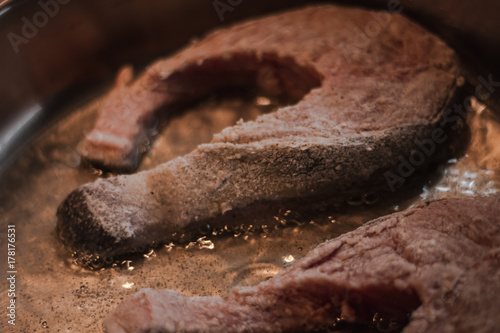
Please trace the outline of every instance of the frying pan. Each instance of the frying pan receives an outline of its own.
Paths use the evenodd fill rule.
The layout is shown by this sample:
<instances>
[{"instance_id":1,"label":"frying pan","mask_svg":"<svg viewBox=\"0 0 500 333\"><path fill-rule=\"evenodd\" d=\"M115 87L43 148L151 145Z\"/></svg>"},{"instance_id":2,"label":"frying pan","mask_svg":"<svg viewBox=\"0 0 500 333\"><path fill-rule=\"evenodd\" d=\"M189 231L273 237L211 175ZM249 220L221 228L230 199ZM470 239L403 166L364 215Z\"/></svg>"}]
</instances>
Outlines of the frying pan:
<instances>
[{"instance_id":1,"label":"frying pan","mask_svg":"<svg viewBox=\"0 0 500 333\"><path fill-rule=\"evenodd\" d=\"M71 135L86 116L80 116L72 106L76 103L84 109L94 107L84 104L110 85L118 69L126 63L141 68L154 59L167 54L212 29L254 16L312 3L304 0L279 1L245 0L222 1L232 8L223 12L216 10L215 1L119 0L0 0L0 185L0 215L7 220L0 225L16 223L19 242L20 273L18 278L19 306L17 331L101 332L101 318L124 297L140 287L174 288L190 295L223 295L230 285L251 284L273 275L297 256L304 255L310 246L358 226L369 219L388 213L386 209L375 209L347 217L335 216L346 223L334 227L317 225L285 229L268 238L251 236L242 246L242 239L219 240L215 245L205 238L178 250L167 247L154 259L155 253L146 256L147 262L123 261L116 270L89 270L74 265L53 234L55 210L68 191L80 184L96 178L78 168L69 171L54 164L32 162L41 154L48 156L57 151L67 152L77 143ZM499 102L500 70L500 21L496 18L500 10L500 2L494 0L474 1L388 0L342 1L341 4L361 6L383 10L396 5L405 14L439 35L457 50L464 63L464 72L473 87L479 82L486 80L495 88L484 101L495 109ZM0 248L6 247L6 230L0 230ZM0 287L0 306L6 305L5 287ZM14 329L1 319L0 332ZM172 156L152 156L153 164ZM6 266L5 253L0 253L1 268ZM35 143L41 132L46 134L41 144ZM53 125L64 117L68 117L62 126ZM291 245L289 240L296 237L298 228L301 236ZM42 168L56 169L55 177ZM331 219L327 213L318 219ZM183 121L192 125L193 118ZM253 258L248 262L242 262L243 258ZM49 139L52 130L55 139Z\"/></svg>"}]
</instances>

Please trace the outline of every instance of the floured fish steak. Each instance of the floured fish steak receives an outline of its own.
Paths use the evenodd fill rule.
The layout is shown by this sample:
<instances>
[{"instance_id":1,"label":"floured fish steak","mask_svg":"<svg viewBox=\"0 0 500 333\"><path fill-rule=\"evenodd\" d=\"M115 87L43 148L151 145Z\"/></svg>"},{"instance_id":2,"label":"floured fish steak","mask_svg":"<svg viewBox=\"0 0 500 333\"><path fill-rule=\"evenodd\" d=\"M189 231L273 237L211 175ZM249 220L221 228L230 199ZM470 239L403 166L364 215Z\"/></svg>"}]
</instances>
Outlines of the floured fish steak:
<instances>
[{"instance_id":1,"label":"floured fish steak","mask_svg":"<svg viewBox=\"0 0 500 333\"><path fill-rule=\"evenodd\" d=\"M296 105L280 108L275 112L258 117L255 121L241 122L215 135L211 143L201 145L191 153L167 162L149 171L99 180L76 189L58 208L58 230L65 243L79 251L110 255L118 254L155 243L169 240L169 235L195 229L205 220L258 203L295 199L345 197L388 188L384 173L396 168L400 156L408 156L422 142L433 138L439 125L447 104L456 92L457 66L454 53L439 39L400 15L391 15L379 33L369 39L364 47L351 47L346 54L342 45L352 45L360 30L373 20L373 13L365 10L318 5L250 21L213 33L169 58L156 62L136 81L130 82L130 73L122 72L119 79L120 84L111 92L94 129L82 144L89 158L114 167L125 168L135 163L137 146L144 136L149 122L160 107L191 99L225 85L251 84L270 95L287 97L297 101ZM130 96L143 96L137 104ZM424 158L429 162L436 158L435 154Z\"/></svg>"},{"instance_id":2,"label":"floured fish steak","mask_svg":"<svg viewBox=\"0 0 500 333\"><path fill-rule=\"evenodd\" d=\"M427 332L432 333L495 333L500 326L500 269L500 197L442 200L377 219L352 232L321 244L293 266L257 286L236 288L226 297L186 297L173 290L143 289L121 303L104 321L108 333L175 332L271 332L297 331L310 328L315 325L332 323L340 315L351 321L370 322L375 313L386 318L404 320L411 313L409 324L403 329L405 333Z\"/></svg>"}]
</instances>

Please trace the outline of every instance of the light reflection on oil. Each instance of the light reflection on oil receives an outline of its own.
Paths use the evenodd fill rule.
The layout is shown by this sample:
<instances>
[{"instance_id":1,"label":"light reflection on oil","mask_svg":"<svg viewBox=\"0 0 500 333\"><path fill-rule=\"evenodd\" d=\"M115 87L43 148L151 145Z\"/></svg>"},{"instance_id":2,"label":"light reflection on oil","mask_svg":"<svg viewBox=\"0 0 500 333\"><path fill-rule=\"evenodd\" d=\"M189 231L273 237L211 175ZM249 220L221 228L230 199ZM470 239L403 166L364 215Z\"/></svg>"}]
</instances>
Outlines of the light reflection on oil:
<instances>
[{"instance_id":1,"label":"light reflection on oil","mask_svg":"<svg viewBox=\"0 0 500 333\"><path fill-rule=\"evenodd\" d=\"M135 283L131 282L124 282L126 283L122 284L122 287L128 289L132 288L132 285L133 287Z\"/></svg>"}]
</instances>

